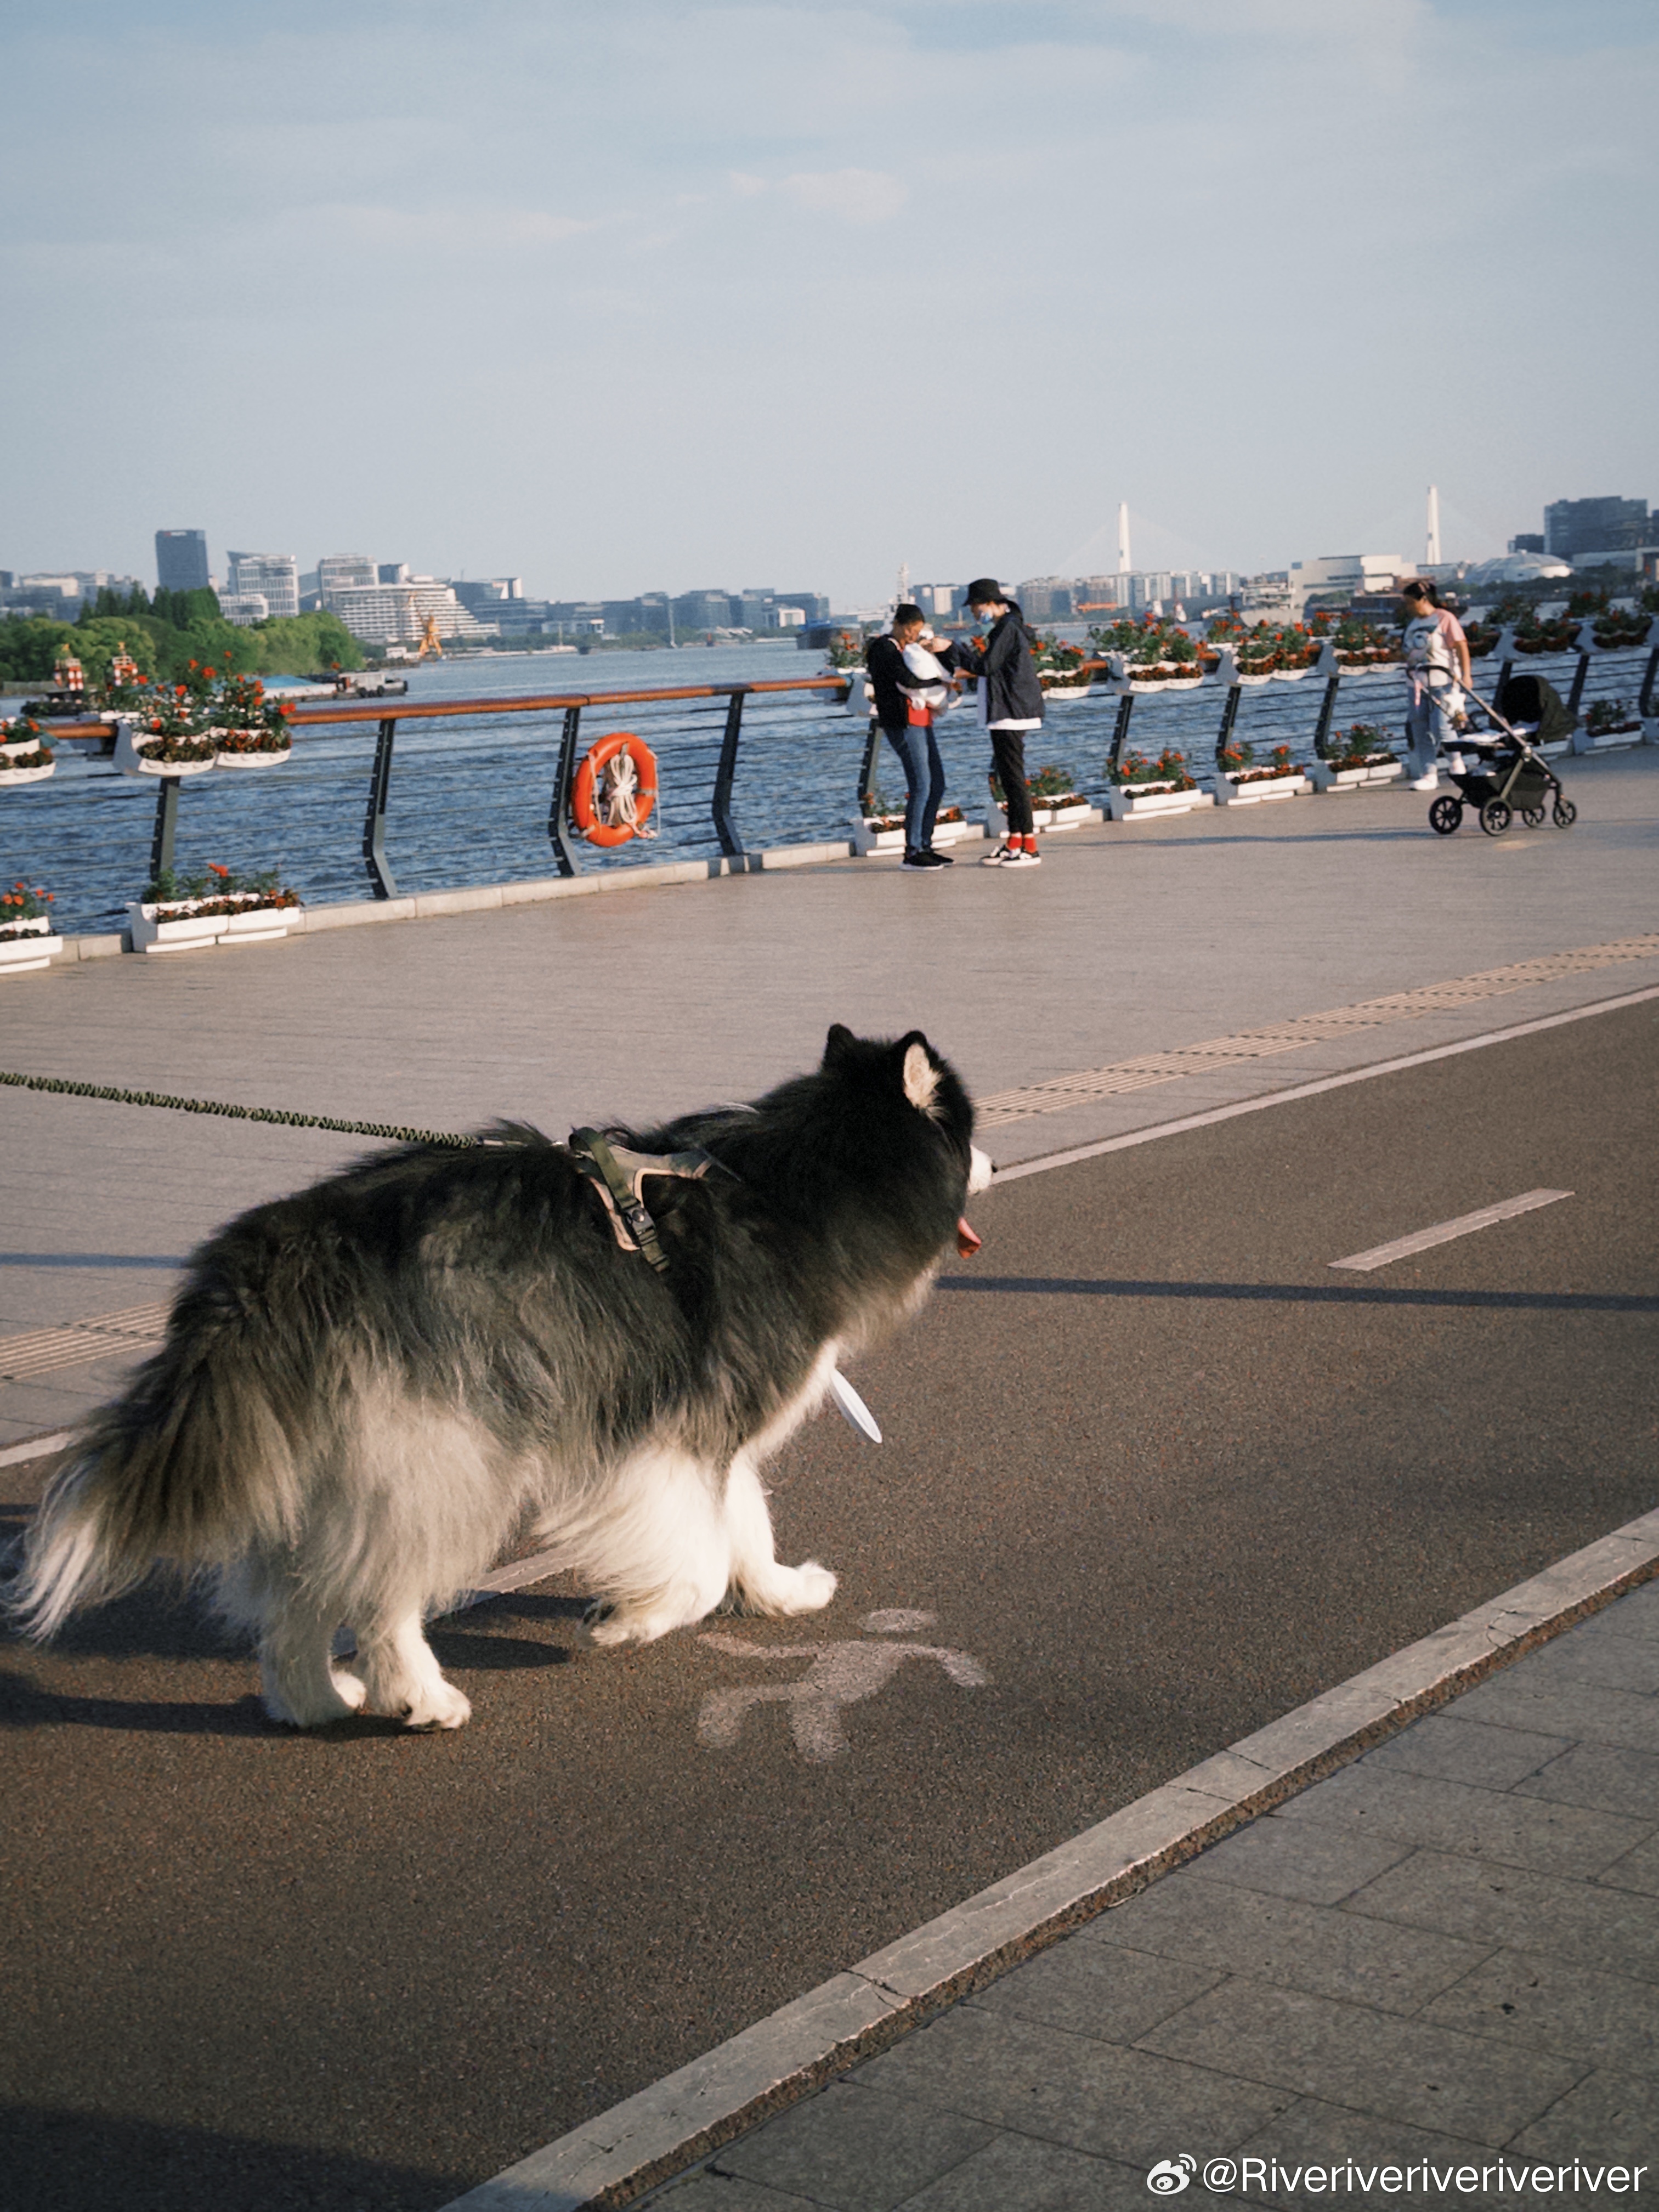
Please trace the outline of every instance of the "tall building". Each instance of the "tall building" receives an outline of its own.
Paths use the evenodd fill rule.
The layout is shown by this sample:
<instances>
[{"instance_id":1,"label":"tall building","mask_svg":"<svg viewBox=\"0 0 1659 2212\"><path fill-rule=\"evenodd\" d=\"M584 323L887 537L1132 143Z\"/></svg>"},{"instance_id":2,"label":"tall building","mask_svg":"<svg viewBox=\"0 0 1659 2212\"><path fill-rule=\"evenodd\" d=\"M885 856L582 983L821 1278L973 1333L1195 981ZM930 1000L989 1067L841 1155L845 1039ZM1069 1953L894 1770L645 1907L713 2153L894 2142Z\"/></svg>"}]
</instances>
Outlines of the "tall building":
<instances>
[{"instance_id":1,"label":"tall building","mask_svg":"<svg viewBox=\"0 0 1659 2212\"><path fill-rule=\"evenodd\" d=\"M673 600L673 617L677 632L720 629L732 626L734 617L731 595L725 591L710 588L678 594Z\"/></svg>"},{"instance_id":2,"label":"tall building","mask_svg":"<svg viewBox=\"0 0 1659 2212\"><path fill-rule=\"evenodd\" d=\"M300 611L299 574L295 556L231 551L228 551L228 593L234 598L254 594L264 598L272 618L297 617Z\"/></svg>"},{"instance_id":3,"label":"tall building","mask_svg":"<svg viewBox=\"0 0 1659 2212\"><path fill-rule=\"evenodd\" d=\"M155 538L158 588L185 591L210 587L206 534L198 529L157 530Z\"/></svg>"},{"instance_id":4,"label":"tall building","mask_svg":"<svg viewBox=\"0 0 1659 2212\"><path fill-rule=\"evenodd\" d=\"M458 600L450 586L428 577L416 577L400 583L339 586L325 593L325 605L362 642L380 646L419 642L428 615L435 618L439 636L477 639L495 634Z\"/></svg>"},{"instance_id":5,"label":"tall building","mask_svg":"<svg viewBox=\"0 0 1659 2212\"><path fill-rule=\"evenodd\" d=\"M1071 620L1075 607L1072 580L1049 576L1024 580L1015 586L1015 595L1028 622L1037 623Z\"/></svg>"},{"instance_id":6,"label":"tall building","mask_svg":"<svg viewBox=\"0 0 1659 2212\"><path fill-rule=\"evenodd\" d=\"M380 581L375 563L366 556L320 556L317 566L315 587L321 595L336 589L372 586Z\"/></svg>"},{"instance_id":7,"label":"tall building","mask_svg":"<svg viewBox=\"0 0 1659 2212\"><path fill-rule=\"evenodd\" d=\"M1544 552L1565 560L1586 552L1636 550L1648 542L1651 527L1646 500L1608 497L1559 501L1545 507Z\"/></svg>"},{"instance_id":8,"label":"tall building","mask_svg":"<svg viewBox=\"0 0 1659 2212\"><path fill-rule=\"evenodd\" d=\"M828 596L810 592L782 591L773 594L779 623L781 627L799 627L789 623L787 617L787 611L792 609L799 611L804 625L811 626L829 620L830 605ZM950 611L948 603L942 611L925 608L925 611Z\"/></svg>"}]
</instances>

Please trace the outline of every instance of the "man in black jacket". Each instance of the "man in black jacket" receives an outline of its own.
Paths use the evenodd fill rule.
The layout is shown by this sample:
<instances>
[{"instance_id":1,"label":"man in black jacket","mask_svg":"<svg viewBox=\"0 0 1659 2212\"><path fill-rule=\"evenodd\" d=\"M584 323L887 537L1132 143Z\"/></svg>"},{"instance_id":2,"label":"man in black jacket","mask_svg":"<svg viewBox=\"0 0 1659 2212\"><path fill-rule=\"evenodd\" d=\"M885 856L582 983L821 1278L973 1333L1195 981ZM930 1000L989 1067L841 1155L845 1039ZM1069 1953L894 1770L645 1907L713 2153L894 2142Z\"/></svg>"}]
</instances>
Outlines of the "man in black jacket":
<instances>
[{"instance_id":1,"label":"man in black jacket","mask_svg":"<svg viewBox=\"0 0 1659 2212\"><path fill-rule=\"evenodd\" d=\"M984 640L952 648L951 665L978 678L980 720L990 737L995 773L1003 791L1008 827L1004 843L982 865L1025 868L1040 864L1024 759L1025 732L1042 726L1044 702L1032 653L1036 635L1024 623L1021 611L994 578L983 577L969 585L965 601L976 621L990 621Z\"/></svg>"},{"instance_id":2,"label":"man in black jacket","mask_svg":"<svg viewBox=\"0 0 1659 2212\"><path fill-rule=\"evenodd\" d=\"M905 648L919 640L927 625L921 607L903 603L895 609L889 634L870 640L865 659L878 721L902 763L907 787L903 866L923 871L951 866L950 856L934 852L932 845L935 820L945 787L945 775L928 711L923 707L915 719L910 693L919 688L919 678L905 663Z\"/></svg>"}]
</instances>

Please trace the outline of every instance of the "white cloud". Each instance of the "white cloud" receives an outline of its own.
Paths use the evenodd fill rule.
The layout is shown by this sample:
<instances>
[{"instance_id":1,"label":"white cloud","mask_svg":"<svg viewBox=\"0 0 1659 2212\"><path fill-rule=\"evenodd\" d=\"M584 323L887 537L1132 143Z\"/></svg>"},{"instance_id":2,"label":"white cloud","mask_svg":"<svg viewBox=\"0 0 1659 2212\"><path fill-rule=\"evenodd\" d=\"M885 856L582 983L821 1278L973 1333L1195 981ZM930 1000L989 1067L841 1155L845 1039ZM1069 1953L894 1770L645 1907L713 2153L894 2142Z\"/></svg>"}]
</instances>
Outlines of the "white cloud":
<instances>
[{"instance_id":1,"label":"white cloud","mask_svg":"<svg viewBox=\"0 0 1659 2212\"><path fill-rule=\"evenodd\" d=\"M903 206L908 190L902 179L888 173L858 167L823 173L799 173L785 178L781 189L808 210L860 224L876 224L890 220Z\"/></svg>"}]
</instances>

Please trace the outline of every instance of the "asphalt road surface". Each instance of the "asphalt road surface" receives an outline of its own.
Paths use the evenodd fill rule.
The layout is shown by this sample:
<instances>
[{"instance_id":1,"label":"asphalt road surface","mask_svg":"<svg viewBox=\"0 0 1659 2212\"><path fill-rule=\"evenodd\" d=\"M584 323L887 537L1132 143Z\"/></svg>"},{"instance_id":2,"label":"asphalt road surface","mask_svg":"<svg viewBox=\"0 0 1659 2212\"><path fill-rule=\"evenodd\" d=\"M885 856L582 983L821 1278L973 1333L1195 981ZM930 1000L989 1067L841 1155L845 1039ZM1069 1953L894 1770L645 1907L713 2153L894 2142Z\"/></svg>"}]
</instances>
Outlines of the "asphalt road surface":
<instances>
[{"instance_id":1,"label":"asphalt road surface","mask_svg":"<svg viewBox=\"0 0 1659 2212\"><path fill-rule=\"evenodd\" d=\"M580 1592L548 1583L461 1616L434 1641L476 1710L460 1735L412 1737L378 1722L298 1739L263 1722L249 1663L185 1606L149 1592L83 1620L52 1651L0 1651L3 1727L4 2201L21 2212L118 2202L126 2212L423 2212L1249 1730L1656 1504L1658 1004L1640 1006L1005 1185L975 1202L984 1252L951 1268L920 1322L855 1371L887 1437L876 1450L829 1413L776 1462L775 1510L783 1557L820 1556L843 1577L830 1612L798 1622L716 1621L629 1656L574 1655ZM1543 1185L1572 1197L1363 1275L1332 1270L1332 1261ZM25 1518L39 1470L9 1473L11 1521Z\"/></svg>"}]
</instances>

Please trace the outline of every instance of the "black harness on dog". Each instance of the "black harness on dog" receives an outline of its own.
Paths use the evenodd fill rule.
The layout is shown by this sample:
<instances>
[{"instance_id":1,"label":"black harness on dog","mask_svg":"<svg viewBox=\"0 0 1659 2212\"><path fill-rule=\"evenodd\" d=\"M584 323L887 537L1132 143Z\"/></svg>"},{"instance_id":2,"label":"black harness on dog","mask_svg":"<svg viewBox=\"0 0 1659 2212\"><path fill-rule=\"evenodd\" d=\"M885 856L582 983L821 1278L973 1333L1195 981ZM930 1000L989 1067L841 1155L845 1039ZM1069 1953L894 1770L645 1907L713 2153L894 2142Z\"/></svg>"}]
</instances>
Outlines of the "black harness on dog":
<instances>
[{"instance_id":1,"label":"black harness on dog","mask_svg":"<svg viewBox=\"0 0 1659 2212\"><path fill-rule=\"evenodd\" d=\"M620 1249L641 1253L658 1273L666 1273L669 1265L653 1218L643 1202L642 1186L647 1177L657 1176L698 1180L721 1164L708 1152L696 1148L665 1155L642 1155L614 1142L598 1128L586 1127L572 1131L568 1147L575 1166L599 1194Z\"/></svg>"}]
</instances>

